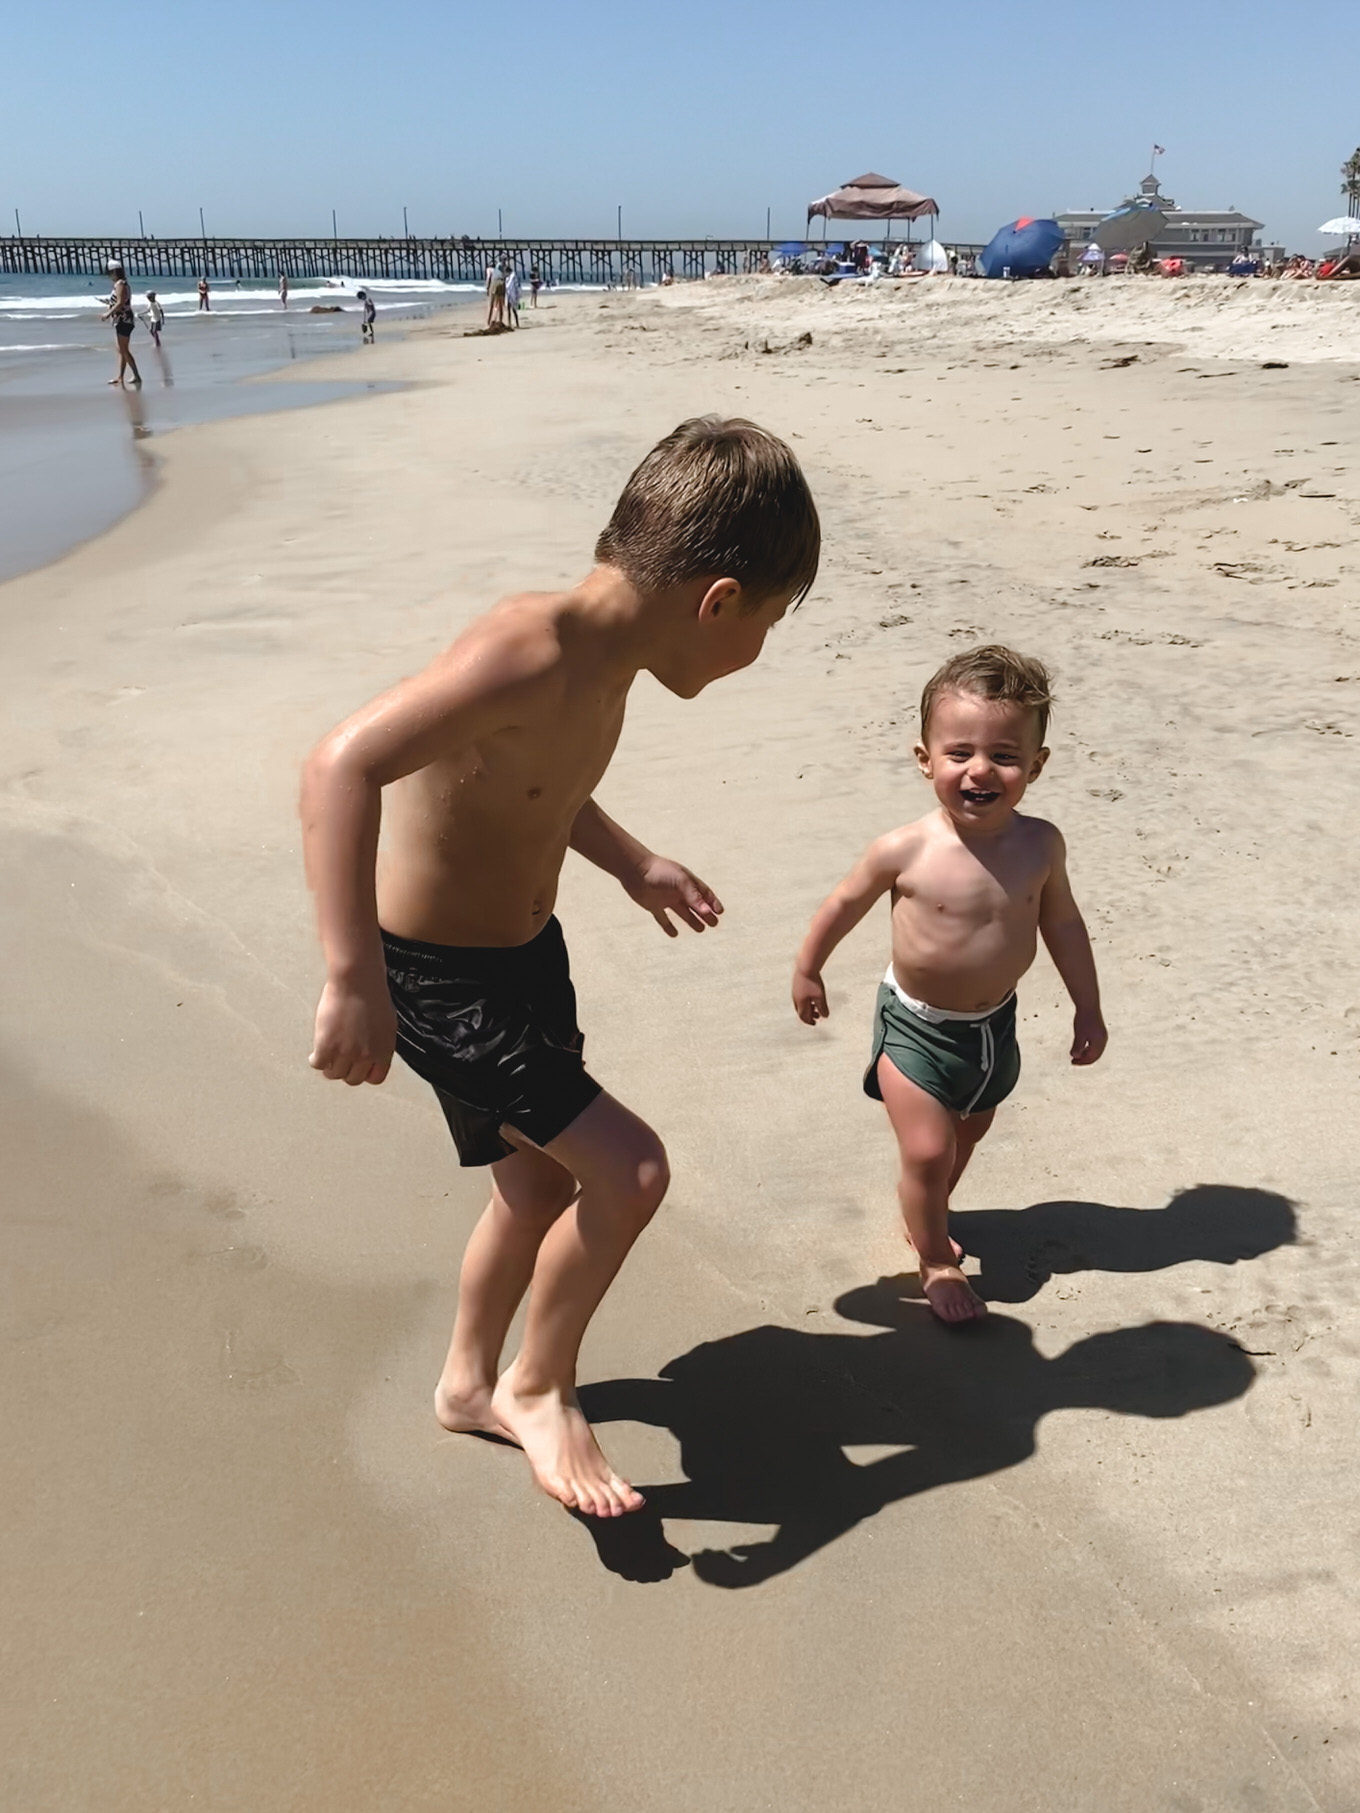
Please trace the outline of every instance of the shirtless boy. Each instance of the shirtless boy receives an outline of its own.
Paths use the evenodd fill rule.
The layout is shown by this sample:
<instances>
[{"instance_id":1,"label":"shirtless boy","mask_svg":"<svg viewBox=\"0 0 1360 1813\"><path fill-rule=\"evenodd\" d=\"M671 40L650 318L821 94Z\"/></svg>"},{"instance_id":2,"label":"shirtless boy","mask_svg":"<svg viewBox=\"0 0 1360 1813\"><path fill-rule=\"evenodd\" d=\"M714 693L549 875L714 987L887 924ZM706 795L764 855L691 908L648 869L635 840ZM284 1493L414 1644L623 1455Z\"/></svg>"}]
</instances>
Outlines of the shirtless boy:
<instances>
[{"instance_id":1,"label":"shirtless boy","mask_svg":"<svg viewBox=\"0 0 1360 1813\"><path fill-rule=\"evenodd\" d=\"M466 1245L453 1337L434 1403L444 1428L506 1435L523 1448L538 1485L571 1509L606 1517L638 1509L643 1498L608 1465L576 1403L577 1352L590 1317L668 1187L667 1157L657 1135L587 1074L562 932L552 909L568 848L612 874L668 936L716 925L723 908L710 888L680 864L656 855L607 816L591 797L618 742L630 684L644 670L682 699L756 660L768 631L813 584L819 557L818 515L794 455L781 441L746 421L703 418L681 424L634 471L595 550L596 568L566 593L517 595L496 605L423 672L375 700L324 739L305 766L302 801L305 851L328 973L317 1013L312 1066L351 1085L383 1082L395 1050L435 1089L463 1164L491 1167L491 1201ZM526 1290L530 1296L521 1351L498 1378L501 1347ZM389 806L389 849L378 863L380 809Z\"/></svg>"},{"instance_id":2,"label":"shirtless boy","mask_svg":"<svg viewBox=\"0 0 1360 1813\"><path fill-rule=\"evenodd\" d=\"M891 896L892 960L878 993L873 1050L864 1092L883 1101L900 1147L900 1205L930 1307L946 1323L973 1321L986 1309L960 1271L961 1250L948 1238L949 1195L1020 1072L1014 988L1033 962L1041 935L1075 1006L1072 1064L1091 1065L1107 1043L1090 940L1067 879L1064 840L1054 825L1016 810L1049 758L1043 743L1051 705L1049 677L1041 663L992 644L957 655L924 688L916 758L940 805L924 818L880 837L815 914L794 969L793 1002L800 1019L811 1026L830 1014L821 971L834 948L885 892Z\"/></svg>"}]
</instances>

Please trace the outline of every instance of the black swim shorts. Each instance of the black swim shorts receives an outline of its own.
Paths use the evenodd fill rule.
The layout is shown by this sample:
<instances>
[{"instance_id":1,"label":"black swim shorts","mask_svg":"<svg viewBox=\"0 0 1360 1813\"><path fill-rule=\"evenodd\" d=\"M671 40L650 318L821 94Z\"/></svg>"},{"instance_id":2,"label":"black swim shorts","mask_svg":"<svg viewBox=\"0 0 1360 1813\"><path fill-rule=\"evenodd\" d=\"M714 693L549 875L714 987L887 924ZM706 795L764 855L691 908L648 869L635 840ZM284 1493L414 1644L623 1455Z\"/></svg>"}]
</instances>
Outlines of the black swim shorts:
<instances>
[{"instance_id":1,"label":"black swim shorts","mask_svg":"<svg viewBox=\"0 0 1360 1813\"><path fill-rule=\"evenodd\" d=\"M602 1091L586 1071L567 952L560 924L554 915L528 944L509 947L460 947L408 941L383 932L389 988L398 1018L397 1051L409 1066L435 1089L464 1167L488 1165L516 1150L500 1133L505 1124L541 1148L564 1131Z\"/></svg>"}]
</instances>

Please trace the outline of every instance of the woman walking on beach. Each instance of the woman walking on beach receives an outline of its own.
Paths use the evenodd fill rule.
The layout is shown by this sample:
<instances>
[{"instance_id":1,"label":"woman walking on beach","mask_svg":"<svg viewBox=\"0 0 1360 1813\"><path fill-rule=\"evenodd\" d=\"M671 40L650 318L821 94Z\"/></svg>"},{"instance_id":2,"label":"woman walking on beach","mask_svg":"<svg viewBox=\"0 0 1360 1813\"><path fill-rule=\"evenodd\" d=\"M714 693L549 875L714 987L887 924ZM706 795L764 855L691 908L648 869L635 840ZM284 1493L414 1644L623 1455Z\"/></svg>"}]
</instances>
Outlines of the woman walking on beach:
<instances>
[{"instance_id":1,"label":"woman walking on beach","mask_svg":"<svg viewBox=\"0 0 1360 1813\"><path fill-rule=\"evenodd\" d=\"M107 382L111 385L125 386L125 373L130 367L134 386L140 386L142 381L135 361L130 353L130 338L135 326L135 320L129 283L121 265L109 264L108 273L114 280L114 288L105 314L101 319L113 321L119 362L116 375Z\"/></svg>"}]
</instances>

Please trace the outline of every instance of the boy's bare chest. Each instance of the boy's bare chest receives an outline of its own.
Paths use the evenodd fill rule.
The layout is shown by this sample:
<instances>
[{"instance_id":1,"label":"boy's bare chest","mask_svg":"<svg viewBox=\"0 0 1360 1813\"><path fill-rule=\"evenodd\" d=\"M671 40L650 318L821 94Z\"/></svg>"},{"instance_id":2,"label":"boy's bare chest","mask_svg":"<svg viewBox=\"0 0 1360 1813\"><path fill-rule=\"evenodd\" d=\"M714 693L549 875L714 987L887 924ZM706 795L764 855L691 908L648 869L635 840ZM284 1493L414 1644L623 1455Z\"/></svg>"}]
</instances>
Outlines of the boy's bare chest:
<instances>
[{"instance_id":1,"label":"boy's bare chest","mask_svg":"<svg viewBox=\"0 0 1360 1813\"><path fill-rule=\"evenodd\" d=\"M611 758L621 731L624 714L622 702L576 698L527 727L509 727L483 739L448 762L437 764L431 775L446 810L455 816L492 809L512 820L553 822L565 816L573 817L597 785Z\"/></svg>"}]
</instances>

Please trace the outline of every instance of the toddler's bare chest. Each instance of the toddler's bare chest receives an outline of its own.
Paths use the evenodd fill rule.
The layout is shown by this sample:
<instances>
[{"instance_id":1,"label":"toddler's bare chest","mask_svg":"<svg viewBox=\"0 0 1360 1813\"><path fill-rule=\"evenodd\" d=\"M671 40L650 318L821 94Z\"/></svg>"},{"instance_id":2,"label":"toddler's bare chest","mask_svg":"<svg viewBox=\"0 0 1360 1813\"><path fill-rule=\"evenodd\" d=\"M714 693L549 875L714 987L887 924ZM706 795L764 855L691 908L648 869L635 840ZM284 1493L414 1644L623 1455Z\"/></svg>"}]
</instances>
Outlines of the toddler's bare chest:
<instances>
[{"instance_id":1,"label":"toddler's bare chest","mask_svg":"<svg viewBox=\"0 0 1360 1813\"><path fill-rule=\"evenodd\" d=\"M963 929L1032 930L1037 923L1044 871L1034 863L1015 862L990 868L976 862L944 859L935 862L923 861L900 875L893 891L894 912L917 926L929 923Z\"/></svg>"}]
</instances>

